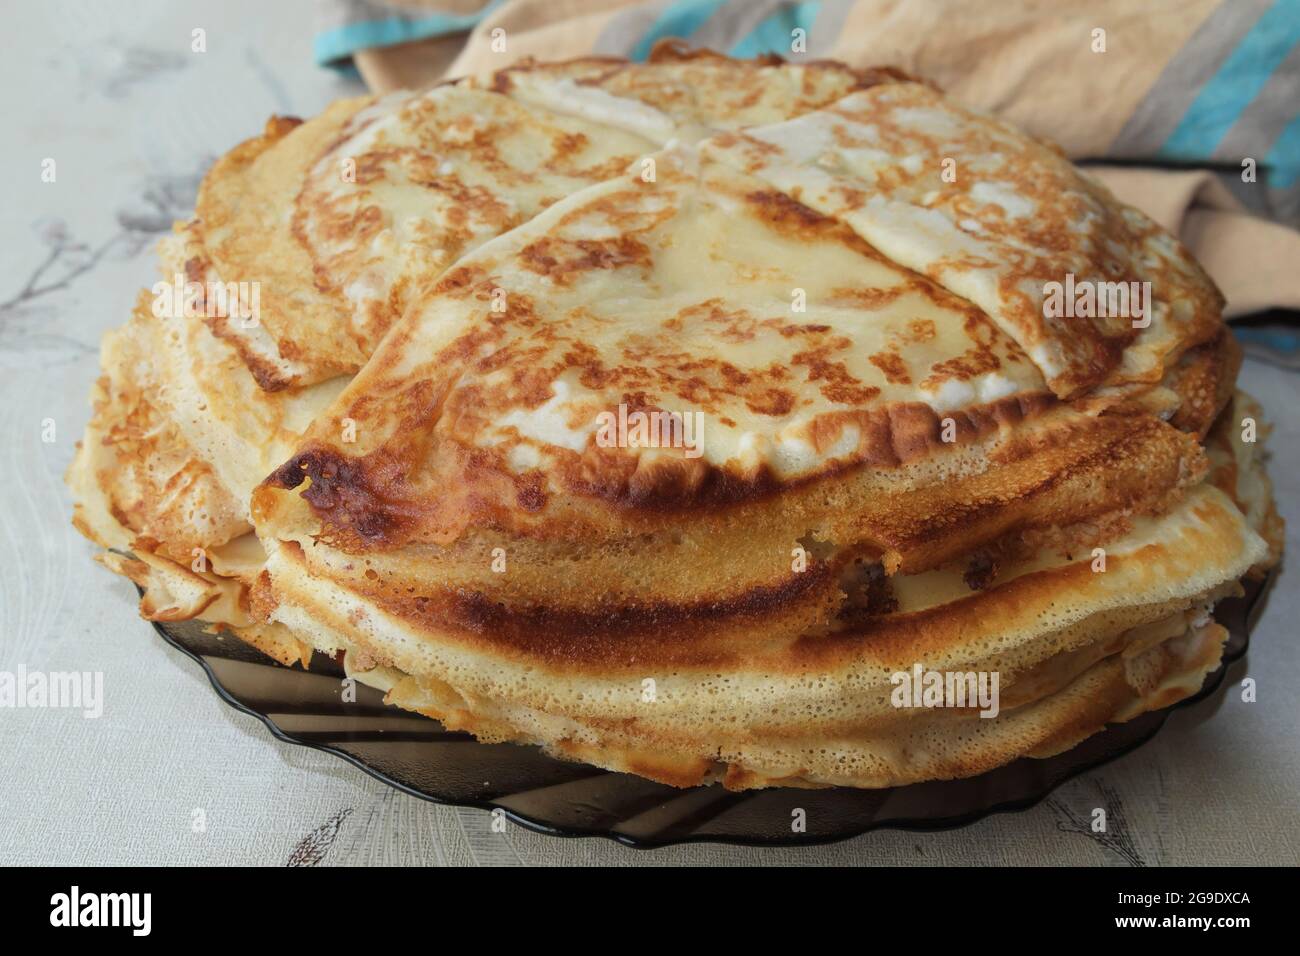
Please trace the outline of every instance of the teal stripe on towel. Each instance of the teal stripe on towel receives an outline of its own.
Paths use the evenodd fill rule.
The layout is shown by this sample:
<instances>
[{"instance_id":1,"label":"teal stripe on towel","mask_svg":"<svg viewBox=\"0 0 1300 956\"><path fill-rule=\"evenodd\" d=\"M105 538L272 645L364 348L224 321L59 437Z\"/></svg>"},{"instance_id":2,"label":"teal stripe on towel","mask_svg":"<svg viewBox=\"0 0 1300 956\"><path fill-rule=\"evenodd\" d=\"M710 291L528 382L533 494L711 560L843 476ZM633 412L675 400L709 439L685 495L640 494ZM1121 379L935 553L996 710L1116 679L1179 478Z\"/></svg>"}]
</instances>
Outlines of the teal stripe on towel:
<instances>
[{"instance_id":1,"label":"teal stripe on towel","mask_svg":"<svg viewBox=\"0 0 1300 956\"><path fill-rule=\"evenodd\" d=\"M1160 148L1159 153L1163 157L1184 160L1208 159L1244 110L1266 85L1270 77L1300 39L1300 0L1277 0L1259 19L1215 74L1207 81L1177 126Z\"/></svg>"},{"instance_id":2,"label":"teal stripe on towel","mask_svg":"<svg viewBox=\"0 0 1300 956\"><path fill-rule=\"evenodd\" d=\"M664 37L676 37L687 38L716 12L726 0L675 0L654 23L629 54L630 59L636 61L646 61L653 44Z\"/></svg>"},{"instance_id":3,"label":"teal stripe on towel","mask_svg":"<svg viewBox=\"0 0 1300 956\"><path fill-rule=\"evenodd\" d=\"M784 7L764 20L730 49L729 55L739 58L749 58L766 53L774 53L787 57L791 55L792 29L802 28L806 35L815 20L821 5L821 0L807 0L807 2L796 3Z\"/></svg>"},{"instance_id":4,"label":"teal stripe on towel","mask_svg":"<svg viewBox=\"0 0 1300 956\"><path fill-rule=\"evenodd\" d=\"M397 16L350 24L318 34L313 40L313 54L318 65L341 66L358 50L395 45L427 38L470 31L495 7L504 0L493 0L480 11L464 15L445 15L439 14L415 18Z\"/></svg>"},{"instance_id":5,"label":"teal stripe on towel","mask_svg":"<svg viewBox=\"0 0 1300 956\"><path fill-rule=\"evenodd\" d=\"M1300 179L1300 116L1297 116L1285 127L1264 159L1263 164L1268 170L1268 186L1272 189L1288 189Z\"/></svg>"}]
</instances>

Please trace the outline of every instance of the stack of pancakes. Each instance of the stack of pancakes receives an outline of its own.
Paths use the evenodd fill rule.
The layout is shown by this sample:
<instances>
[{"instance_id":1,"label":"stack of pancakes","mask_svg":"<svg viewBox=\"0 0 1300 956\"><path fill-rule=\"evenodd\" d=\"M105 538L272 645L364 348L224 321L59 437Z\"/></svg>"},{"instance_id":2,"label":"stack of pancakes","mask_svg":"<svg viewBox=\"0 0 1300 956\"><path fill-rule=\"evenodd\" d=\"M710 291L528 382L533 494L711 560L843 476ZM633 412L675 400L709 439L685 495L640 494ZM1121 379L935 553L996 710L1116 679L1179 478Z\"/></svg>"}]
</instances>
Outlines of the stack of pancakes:
<instances>
[{"instance_id":1,"label":"stack of pancakes","mask_svg":"<svg viewBox=\"0 0 1300 956\"><path fill-rule=\"evenodd\" d=\"M724 58L661 45L646 65L602 60L523 65L418 92L340 102L309 122L280 119L218 161L200 189L195 217L162 244L164 282L184 276L199 315L170 315L145 291L130 323L106 337L93 417L71 471L78 528L107 551L100 560L140 585L145 618L209 621L289 665L323 651L398 704L489 740L538 744L553 753L683 786L719 780L732 789L787 784L876 787L977 774L1019 757L1057 754L1105 726L1192 695L1218 663L1225 634L1209 611L1279 559L1281 528L1261 461L1261 411L1234 388L1240 361L1216 289L1177 241L1046 146L893 71ZM997 717L980 717L980 706L898 706L900 673L997 674ZM213 292L229 282L256 285L260 310L251 320Z\"/></svg>"}]
</instances>

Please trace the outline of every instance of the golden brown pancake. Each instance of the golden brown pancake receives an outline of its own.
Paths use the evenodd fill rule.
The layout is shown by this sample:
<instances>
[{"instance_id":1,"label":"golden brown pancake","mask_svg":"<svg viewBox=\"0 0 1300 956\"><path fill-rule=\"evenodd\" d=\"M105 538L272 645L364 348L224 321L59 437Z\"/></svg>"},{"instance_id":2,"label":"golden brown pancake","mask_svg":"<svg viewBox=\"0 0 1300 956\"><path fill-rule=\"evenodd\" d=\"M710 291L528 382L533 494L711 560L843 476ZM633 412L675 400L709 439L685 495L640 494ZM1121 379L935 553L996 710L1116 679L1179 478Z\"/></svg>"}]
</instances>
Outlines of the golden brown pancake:
<instances>
[{"instance_id":1,"label":"golden brown pancake","mask_svg":"<svg viewBox=\"0 0 1300 956\"><path fill-rule=\"evenodd\" d=\"M583 116L610 126L636 132L663 145L671 139L691 140L721 130L733 130L779 122L832 104L853 91L907 79L900 71L882 68L858 70L832 60L790 64L774 56L739 61L705 50L694 50L675 40L658 42L646 63L630 63L622 59L589 57L558 63L525 61L468 82L552 111Z\"/></svg>"},{"instance_id":2,"label":"golden brown pancake","mask_svg":"<svg viewBox=\"0 0 1300 956\"><path fill-rule=\"evenodd\" d=\"M856 92L827 107L781 123L716 137L703 145L704 153L761 178L819 212L842 220L884 253L972 301L1030 353L1057 395L1072 398L1100 385L1160 381L1169 361L1218 333L1222 299L1206 275L1174 238L1137 210L1116 202L1105 189L1048 146L1034 142L997 120L960 108L923 83L894 83ZM1135 305L1147 282L1150 300L1139 319Z\"/></svg>"}]
</instances>

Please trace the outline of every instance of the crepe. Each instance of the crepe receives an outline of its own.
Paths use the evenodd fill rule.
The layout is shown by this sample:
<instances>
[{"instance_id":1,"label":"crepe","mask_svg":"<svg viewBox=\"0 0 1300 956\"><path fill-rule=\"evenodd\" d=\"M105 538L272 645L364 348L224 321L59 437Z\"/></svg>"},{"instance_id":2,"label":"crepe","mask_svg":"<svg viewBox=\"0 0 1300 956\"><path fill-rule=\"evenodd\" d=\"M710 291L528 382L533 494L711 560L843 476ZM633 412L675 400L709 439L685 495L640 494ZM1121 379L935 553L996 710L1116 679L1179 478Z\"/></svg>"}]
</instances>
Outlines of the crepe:
<instances>
[{"instance_id":1,"label":"crepe","mask_svg":"<svg viewBox=\"0 0 1300 956\"><path fill-rule=\"evenodd\" d=\"M462 260L388 338L367 367L308 432L304 446L256 496L262 534L299 523L305 535L383 561L405 545L445 545L478 538L583 565L581 600L615 600L629 568L618 556L636 532L644 579L661 567L700 600L796 586L788 552L808 534L846 553L883 556L892 569L922 570L1015 532L1158 508L1206 470L1197 441L1150 414L1097 415L1057 403L1024 353L980 313L926 280L879 258L847 229L811 214L791 224L791 208L746 176L662 153L653 185L634 174L589 188ZM604 447L598 423L619 418L620 409L701 418L707 425L697 458L685 447ZM745 552L717 574L691 558L704 538L720 553ZM801 282L807 311L793 312L789 291ZM303 496L275 494L274 487L296 488L306 476L312 483Z\"/></svg>"},{"instance_id":2,"label":"crepe","mask_svg":"<svg viewBox=\"0 0 1300 956\"><path fill-rule=\"evenodd\" d=\"M339 103L309 122L278 120L216 164L201 190L196 217L163 246L163 273L218 292L229 283L259 283L261 312L250 321L207 294L201 316L160 317L143 296L130 324L106 339L95 414L71 472L79 528L110 551L103 562L140 585L146 618L207 620L290 664L324 652L396 703L492 741L509 740L677 785L882 787L979 773L1018 757L1055 754L1105 726L1192 695L1218 663L1225 632L1209 617L1215 603L1280 559L1281 529L1262 462L1263 412L1234 390L1241 354L1221 321L1219 293L1176 241L1046 147L894 71L734 60L668 45L644 65L597 59L519 66L416 93ZM912 671L998 682L989 706L900 703L896 693ZM1115 298L1106 281L1145 290L1125 314L1057 314L1048 298L1078 288Z\"/></svg>"},{"instance_id":3,"label":"crepe","mask_svg":"<svg viewBox=\"0 0 1300 956\"><path fill-rule=\"evenodd\" d=\"M483 76L467 78L468 84L502 93L536 108L582 117L666 145L671 141L694 141L722 130L730 131L791 119L834 103L853 91L908 79L902 72L887 68L858 70L832 60L790 64L773 55L738 61L706 50L692 49L679 41L658 42L646 63L632 63L616 58L587 57L560 63L525 61Z\"/></svg>"},{"instance_id":4,"label":"crepe","mask_svg":"<svg viewBox=\"0 0 1300 956\"><path fill-rule=\"evenodd\" d=\"M1103 188L1047 145L1032 142L1006 125L948 102L933 88L917 83L896 83L853 93L826 108L780 123L717 137L704 144L704 153L758 176L811 208L844 221L879 250L905 266L924 273L980 307L1030 354L1056 393L1068 399L1104 384L1160 381L1170 360L1218 333L1223 297L1178 241L1137 210L1115 202ZM1135 308L1144 282L1151 301ZM1081 293L1091 288L1097 298L1090 306ZM1052 284L1059 285L1059 309L1052 301Z\"/></svg>"},{"instance_id":5,"label":"crepe","mask_svg":"<svg viewBox=\"0 0 1300 956\"><path fill-rule=\"evenodd\" d=\"M278 626L256 621L249 615L248 590L266 559L250 523L248 492L270 461L285 453L316 409L324 408L344 383L327 383L298 394L264 392L256 386L232 350L193 319L158 320L143 292L129 324L106 335L100 361L104 372L92 392L95 410L66 477L75 497L73 524L107 552L97 557L106 567L131 579L141 589L140 614L155 622L200 619L229 630L285 664L310 659L310 648ZM175 258L176 245L165 243L164 266Z\"/></svg>"}]
</instances>

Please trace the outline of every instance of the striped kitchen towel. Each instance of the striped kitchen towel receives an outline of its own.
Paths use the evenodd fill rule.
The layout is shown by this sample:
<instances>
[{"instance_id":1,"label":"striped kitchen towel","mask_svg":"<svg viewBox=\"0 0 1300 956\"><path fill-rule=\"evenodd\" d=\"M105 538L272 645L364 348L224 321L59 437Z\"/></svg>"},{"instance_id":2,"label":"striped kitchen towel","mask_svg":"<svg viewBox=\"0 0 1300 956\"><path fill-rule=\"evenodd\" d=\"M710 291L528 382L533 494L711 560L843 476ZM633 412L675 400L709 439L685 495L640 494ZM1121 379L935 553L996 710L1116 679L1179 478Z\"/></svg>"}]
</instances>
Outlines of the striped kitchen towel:
<instances>
[{"instance_id":1,"label":"striped kitchen towel","mask_svg":"<svg viewBox=\"0 0 1300 956\"><path fill-rule=\"evenodd\" d=\"M592 53L644 59L655 42L671 36L739 57L774 52L790 60L836 58L857 66L893 65L935 83L963 103L991 112L1060 145L1070 157L1088 164L1122 198L1142 208L1180 235L1224 289L1232 316L1269 308L1300 309L1300 187L1300 0L1012 0L975 4L962 0L327 0L318 0L323 19L315 50L320 63L354 62L371 89L381 91L504 66L521 58L562 59Z\"/></svg>"}]
</instances>

